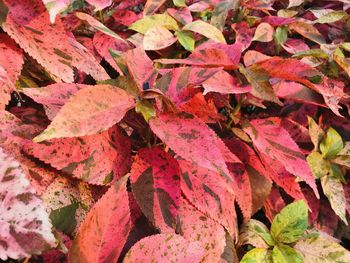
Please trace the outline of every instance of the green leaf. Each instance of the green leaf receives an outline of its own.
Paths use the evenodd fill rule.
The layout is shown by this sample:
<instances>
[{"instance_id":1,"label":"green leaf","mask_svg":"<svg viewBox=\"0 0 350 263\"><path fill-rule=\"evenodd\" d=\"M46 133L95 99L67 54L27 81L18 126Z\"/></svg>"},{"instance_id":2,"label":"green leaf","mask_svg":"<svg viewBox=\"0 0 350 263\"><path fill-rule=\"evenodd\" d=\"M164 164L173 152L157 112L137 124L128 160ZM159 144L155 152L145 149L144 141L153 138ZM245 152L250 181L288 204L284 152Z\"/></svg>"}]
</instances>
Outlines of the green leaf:
<instances>
[{"instance_id":1,"label":"green leaf","mask_svg":"<svg viewBox=\"0 0 350 263\"><path fill-rule=\"evenodd\" d=\"M350 262L350 252L330 238L327 238L327 235L323 234L316 237L308 238L304 238L300 240L295 244L294 249L303 257L304 263L329 263L334 262L341 263Z\"/></svg>"},{"instance_id":2,"label":"green leaf","mask_svg":"<svg viewBox=\"0 0 350 263\"><path fill-rule=\"evenodd\" d=\"M312 118L308 116L309 135L310 135L311 140L314 145L314 150L317 151L318 151L319 145L321 141L324 136L324 132Z\"/></svg>"},{"instance_id":3,"label":"green leaf","mask_svg":"<svg viewBox=\"0 0 350 263\"><path fill-rule=\"evenodd\" d=\"M186 3L185 0L173 0L173 4L178 7L186 7Z\"/></svg>"},{"instance_id":4,"label":"green leaf","mask_svg":"<svg viewBox=\"0 0 350 263\"><path fill-rule=\"evenodd\" d=\"M273 263L303 263L303 260L301 256L291 247L287 245L279 244L279 245L274 247L272 253Z\"/></svg>"},{"instance_id":5,"label":"green leaf","mask_svg":"<svg viewBox=\"0 0 350 263\"><path fill-rule=\"evenodd\" d=\"M2 23L6 21L6 18L9 10L8 8L3 1L4 0L0 0L0 26L2 26Z\"/></svg>"},{"instance_id":6,"label":"green leaf","mask_svg":"<svg viewBox=\"0 0 350 263\"><path fill-rule=\"evenodd\" d=\"M144 34L151 28L157 26L162 26L170 30L172 30L177 31L179 28L177 23L175 19L170 16L166 14L156 14L151 16L147 16L139 20L138 20L129 26L129 29L131 29L140 33Z\"/></svg>"},{"instance_id":7,"label":"green leaf","mask_svg":"<svg viewBox=\"0 0 350 263\"><path fill-rule=\"evenodd\" d=\"M303 200L298 201L290 204L285 207L281 210L279 214L277 214L272 223L271 228L271 232L272 236L277 242L286 243L292 243L298 240L303 234L307 227L308 221L308 210L307 206Z\"/></svg>"},{"instance_id":8,"label":"green leaf","mask_svg":"<svg viewBox=\"0 0 350 263\"><path fill-rule=\"evenodd\" d=\"M314 23L332 23L340 20L344 18L348 14L344 11L332 11L320 17L316 20L315 19Z\"/></svg>"},{"instance_id":9,"label":"green leaf","mask_svg":"<svg viewBox=\"0 0 350 263\"><path fill-rule=\"evenodd\" d=\"M271 253L269 250L262 248L255 248L246 253L240 262L241 263L273 263L271 255Z\"/></svg>"},{"instance_id":10,"label":"green leaf","mask_svg":"<svg viewBox=\"0 0 350 263\"><path fill-rule=\"evenodd\" d=\"M195 21L190 23L186 25L182 28L182 30L186 30L194 32L202 35L217 42L223 43L227 43L221 31L212 25L205 22L201 20L197 20Z\"/></svg>"},{"instance_id":11,"label":"green leaf","mask_svg":"<svg viewBox=\"0 0 350 263\"><path fill-rule=\"evenodd\" d=\"M347 224L346 213L346 199L343 186L341 182L337 177L332 176L329 176L321 178L321 183L324 194L326 195L330 203L332 208L336 214L340 217L345 224Z\"/></svg>"},{"instance_id":12,"label":"green leaf","mask_svg":"<svg viewBox=\"0 0 350 263\"><path fill-rule=\"evenodd\" d=\"M341 137L337 131L331 127L327 130L327 131L326 135L320 144L320 149L322 153L322 155L326 158L332 158L336 156L343 148L344 147L342 138Z\"/></svg>"},{"instance_id":13,"label":"green leaf","mask_svg":"<svg viewBox=\"0 0 350 263\"><path fill-rule=\"evenodd\" d=\"M181 45L188 51L192 52L194 49L195 45L195 41L193 35L193 33L191 32L178 31L177 34L178 40Z\"/></svg>"},{"instance_id":14,"label":"green leaf","mask_svg":"<svg viewBox=\"0 0 350 263\"><path fill-rule=\"evenodd\" d=\"M288 36L288 31L286 27L278 26L280 27L277 27L274 35L274 39L276 44L279 49L283 43L287 40Z\"/></svg>"},{"instance_id":15,"label":"green leaf","mask_svg":"<svg viewBox=\"0 0 350 263\"><path fill-rule=\"evenodd\" d=\"M309 166L315 178L320 178L329 174L330 167L330 163L329 160L324 159L322 155L318 152L314 151L308 155L307 160Z\"/></svg>"},{"instance_id":16,"label":"green leaf","mask_svg":"<svg viewBox=\"0 0 350 263\"><path fill-rule=\"evenodd\" d=\"M141 113L145 120L146 120L148 123L151 118L156 116L155 110L153 106L148 100L137 101L135 109L137 113Z\"/></svg>"},{"instance_id":17,"label":"green leaf","mask_svg":"<svg viewBox=\"0 0 350 263\"><path fill-rule=\"evenodd\" d=\"M63 232L67 234L71 234L74 230L77 224L75 217L76 215L76 211L79 207L79 203L76 202L69 205L51 211L50 215L50 219L52 223L53 226L58 230Z\"/></svg>"},{"instance_id":18,"label":"green leaf","mask_svg":"<svg viewBox=\"0 0 350 263\"><path fill-rule=\"evenodd\" d=\"M259 221L254 219L251 219L241 227L240 232L239 239L239 244L240 246L248 244L258 248L268 248L270 244L270 246L274 245L274 242L270 234L268 229L263 223ZM267 236L268 234L271 238L266 238Z\"/></svg>"}]
</instances>

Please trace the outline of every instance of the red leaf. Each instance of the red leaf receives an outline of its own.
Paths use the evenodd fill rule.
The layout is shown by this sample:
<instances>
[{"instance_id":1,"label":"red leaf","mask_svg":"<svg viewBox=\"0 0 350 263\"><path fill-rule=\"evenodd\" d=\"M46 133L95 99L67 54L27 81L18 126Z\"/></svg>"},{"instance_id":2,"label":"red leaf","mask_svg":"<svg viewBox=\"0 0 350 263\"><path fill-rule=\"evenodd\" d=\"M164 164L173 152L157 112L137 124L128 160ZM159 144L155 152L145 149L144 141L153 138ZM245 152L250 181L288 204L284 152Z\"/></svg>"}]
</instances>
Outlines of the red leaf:
<instances>
[{"instance_id":1,"label":"red leaf","mask_svg":"<svg viewBox=\"0 0 350 263\"><path fill-rule=\"evenodd\" d=\"M131 228L130 213L128 203L128 195L126 185L128 178L126 175L125 177L121 178L116 185L112 185L103 197L99 199L99 200L90 211L81 225L79 229L78 234L73 243L73 245L69 252L69 261L72 262L96 263L97 262L102 263L117 262L117 261L126 241Z\"/></svg>"},{"instance_id":2,"label":"red leaf","mask_svg":"<svg viewBox=\"0 0 350 263\"><path fill-rule=\"evenodd\" d=\"M131 163L131 146L127 137L123 136L119 129L115 127L99 134L75 138L70 138L54 139L41 144L30 142L24 146L24 151L49 164L56 169L61 170L82 180L92 184L96 184L100 185L107 184L118 179L126 173L130 167Z\"/></svg>"},{"instance_id":3,"label":"red leaf","mask_svg":"<svg viewBox=\"0 0 350 263\"><path fill-rule=\"evenodd\" d=\"M244 21L243 22L235 23L231 25L232 29L235 31L236 35L235 45L236 44L240 44L242 47L242 51L246 50L250 45L252 42L253 37L254 33L254 28L250 28L248 23Z\"/></svg>"},{"instance_id":4,"label":"red leaf","mask_svg":"<svg viewBox=\"0 0 350 263\"><path fill-rule=\"evenodd\" d=\"M178 160L181 168L181 190L189 201L192 204L200 211L215 221L219 223L227 229L231 236L235 237L238 233L237 232L236 212L234 206L234 195L232 190L228 184L216 173L207 169L199 167L186 161Z\"/></svg>"},{"instance_id":5,"label":"red leaf","mask_svg":"<svg viewBox=\"0 0 350 263\"><path fill-rule=\"evenodd\" d=\"M241 54L241 45L239 44L228 45L220 43L212 43L206 44L197 47L189 57L185 59L159 59L155 61L164 64L183 64L196 66L209 67L223 67L226 69L237 69Z\"/></svg>"},{"instance_id":6,"label":"red leaf","mask_svg":"<svg viewBox=\"0 0 350 263\"><path fill-rule=\"evenodd\" d=\"M180 170L177 162L171 155L156 147L150 149L146 148L139 150L131 169L131 180L133 193L142 211L151 222L163 232L174 232L176 222L177 210L179 206L180 198Z\"/></svg>"},{"instance_id":7,"label":"red leaf","mask_svg":"<svg viewBox=\"0 0 350 263\"><path fill-rule=\"evenodd\" d=\"M313 176L303 154L298 146L290 136L287 131L277 125L272 121L267 119L265 120L254 120L250 122L250 126L245 127L244 129L250 136L253 141L254 146L256 147L260 154L268 156L271 160L284 166L287 171L296 176L298 176L306 182L314 191L318 198L319 197L316 184Z\"/></svg>"},{"instance_id":8,"label":"red leaf","mask_svg":"<svg viewBox=\"0 0 350 263\"><path fill-rule=\"evenodd\" d=\"M130 49L132 47L125 42L105 34L104 33L99 31L94 34L93 40L93 44L99 55L103 57L118 73L122 74L122 72L111 55L110 50L124 52Z\"/></svg>"},{"instance_id":9,"label":"red leaf","mask_svg":"<svg viewBox=\"0 0 350 263\"><path fill-rule=\"evenodd\" d=\"M13 40L8 37L8 36L4 34L0 34L0 110L4 109L8 103L11 97L11 93L15 88L15 83L21 72L23 63L24 63L22 51L17 47Z\"/></svg>"},{"instance_id":10,"label":"red leaf","mask_svg":"<svg viewBox=\"0 0 350 263\"><path fill-rule=\"evenodd\" d=\"M113 13L113 17L116 22L121 24L125 26L129 26L133 23L142 18L141 14L137 14L132 11L123 9L118 9Z\"/></svg>"},{"instance_id":11,"label":"red leaf","mask_svg":"<svg viewBox=\"0 0 350 263\"><path fill-rule=\"evenodd\" d=\"M157 117L150 120L150 126L153 132L173 150L183 158L202 167L216 172L228 180L233 181L230 177L229 172L225 163L225 153L223 152L225 149L229 152L225 145L209 127L201 120L188 114L178 114L166 113L160 115ZM238 158L231 153L231 157L237 162L240 162Z\"/></svg>"},{"instance_id":12,"label":"red leaf","mask_svg":"<svg viewBox=\"0 0 350 263\"><path fill-rule=\"evenodd\" d=\"M36 142L57 138L74 137L94 134L106 130L121 120L129 109L133 108L135 103L133 98L126 92L120 88L108 85L95 85L80 90L64 105L48 127L44 132L35 138Z\"/></svg>"},{"instance_id":13,"label":"red leaf","mask_svg":"<svg viewBox=\"0 0 350 263\"><path fill-rule=\"evenodd\" d=\"M49 16L41 1L37 0L33 1L25 0L19 2L14 0L7 0L5 1L10 8L6 21L2 25L3 29L29 54L34 58L51 73L52 73L55 79L67 82L73 82L73 66L84 72L91 75L97 80L102 80L109 79L109 76L88 51L82 45L72 38L67 35L63 26L59 19L56 19L56 23L53 25L50 24Z\"/></svg>"},{"instance_id":14,"label":"red leaf","mask_svg":"<svg viewBox=\"0 0 350 263\"><path fill-rule=\"evenodd\" d=\"M130 74L138 86L140 90L143 90L143 87L144 83L148 83L148 86L151 87L153 86L153 83L156 77L153 67L153 62L147 55L145 51L141 48L135 48L124 53L123 55L125 59Z\"/></svg>"},{"instance_id":15,"label":"red leaf","mask_svg":"<svg viewBox=\"0 0 350 263\"><path fill-rule=\"evenodd\" d=\"M201 246L201 242L192 242L188 241L180 235L172 234L159 234L144 238L135 244L129 251L125 257L123 262L128 263L134 262L137 263L141 262L145 263L158 262L201 262L203 258L205 251Z\"/></svg>"},{"instance_id":16,"label":"red leaf","mask_svg":"<svg viewBox=\"0 0 350 263\"><path fill-rule=\"evenodd\" d=\"M169 8L167 9L167 13L171 16L176 20L182 24L185 25L191 23L193 20L190 10L188 8L184 7L185 8L177 9L173 8Z\"/></svg>"},{"instance_id":17,"label":"red leaf","mask_svg":"<svg viewBox=\"0 0 350 263\"><path fill-rule=\"evenodd\" d=\"M203 120L204 122L209 123L214 123L220 120L223 120L224 118L223 116L219 114L213 102L214 101L211 101L207 102L204 97L202 93L199 92L191 98L191 99L180 105L180 108L184 111L192 114Z\"/></svg>"},{"instance_id":18,"label":"red leaf","mask_svg":"<svg viewBox=\"0 0 350 263\"><path fill-rule=\"evenodd\" d=\"M266 201L264 205L264 209L266 217L272 222L274 218L285 206L286 205L278 189L276 188L272 188L271 192Z\"/></svg>"}]
</instances>

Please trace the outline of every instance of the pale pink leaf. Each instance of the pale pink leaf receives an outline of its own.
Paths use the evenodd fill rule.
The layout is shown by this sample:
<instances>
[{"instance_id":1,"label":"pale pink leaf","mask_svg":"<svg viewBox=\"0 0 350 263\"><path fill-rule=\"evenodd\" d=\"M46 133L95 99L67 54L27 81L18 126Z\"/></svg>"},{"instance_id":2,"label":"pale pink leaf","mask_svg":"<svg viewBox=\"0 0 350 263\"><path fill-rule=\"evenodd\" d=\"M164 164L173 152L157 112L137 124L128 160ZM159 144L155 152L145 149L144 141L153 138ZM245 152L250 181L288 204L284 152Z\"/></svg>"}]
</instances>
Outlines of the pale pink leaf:
<instances>
[{"instance_id":1,"label":"pale pink leaf","mask_svg":"<svg viewBox=\"0 0 350 263\"><path fill-rule=\"evenodd\" d=\"M91 135L106 130L121 120L129 109L133 108L135 103L133 98L125 91L117 87L106 85L97 85L86 88L80 90L64 105L48 127L44 132L35 138L35 141L38 142L55 138L75 137L80 136Z\"/></svg>"},{"instance_id":2,"label":"pale pink leaf","mask_svg":"<svg viewBox=\"0 0 350 263\"><path fill-rule=\"evenodd\" d=\"M156 147L150 148L151 149L145 148L139 150L131 169L131 176L132 190L138 204L145 215L153 224L163 232L174 232L176 222L177 212L180 201L180 169L178 163L171 155Z\"/></svg>"},{"instance_id":3,"label":"pale pink leaf","mask_svg":"<svg viewBox=\"0 0 350 263\"><path fill-rule=\"evenodd\" d=\"M120 254L127 240L131 227L128 193L126 187L128 176L123 176L116 184L112 185L109 189L99 200L88 213L84 221L79 228L78 234L73 243L68 255L70 262L101 263L117 262Z\"/></svg>"},{"instance_id":4,"label":"pale pink leaf","mask_svg":"<svg viewBox=\"0 0 350 263\"><path fill-rule=\"evenodd\" d=\"M158 50L166 48L170 46L178 40L174 36L169 30L162 26L156 26L151 28L145 33L143 41L143 48L146 50Z\"/></svg>"},{"instance_id":5,"label":"pale pink leaf","mask_svg":"<svg viewBox=\"0 0 350 263\"><path fill-rule=\"evenodd\" d=\"M126 255L123 262L126 263L130 263L134 262L137 263L141 262L145 263L158 262L177 262L188 263L201 262L205 253L205 249L202 247L200 242L191 242L179 235L173 234L159 234L157 235L150 236L142 239L133 246Z\"/></svg>"},{"instance_id":6,"label":"pale pink leaf","mask_svg":"<svg viewBox=\"0 0 350 263\"><path fill-rule=\"evenodd\" d=\"M144 16L149 16L155 13L166 1L167 0L147 0L145 5L143 11Z\"/></svg>"},{"instance_id":7,"label":"pale pink leaf","mask_svg":"<svg viewBox=\"0 0 350 263\"><path fill-rule=\"evenodd\" d=\"M263 22L258 25L255 31L252 41L265 42L269 42L273 40L274 29L270 24Z\"/></svg>"},{"instance_id":8,"label":"pale pink leaf","mask_svg":"<svg viewBox=\"0 0 350 263\"><path fill-rule=\"evenodd\" d=\"M50 22L53 23L55 22L55 19L58 14L66 10L73 1L74 0L42 0L45 5L48 12L49 12L50 18Z\"/></svg>"},{"instance_id":9,"label":"pale pink leaf","mask_svg":"<svg viewBox=\"0 0 350 263\"><path fill-rule=\"evenodd\" d=\"M26 177L20 164L12 158L3 152L2 148L0 148L0 239L0 258L5 261L9 258L18 259L40 253L55 246L55 238L51 230L51 224L48 216L43 207L42 201L36 196L35 191Z\"/></svg>"},{"instance_id":10,"label":"pale pink leaf","mask_svg":"<svg viewBox=\"0 0 350 263\"><path fill-rule=\"evenodd\" d=\"M86 2L87 2L91 5L95 6L95 11L98 11L110 6L112 4L113 0L86 0Z\"/></svg>"},{"instance_id":11,"label":"pale pink leaf","mask_svg":"<svg viewBox=\"0 0 350 263\"><path fill-rule=\"evenodd\" d=\"M88 51L85 47L67 34L61 21L57 19L54 25L50 24L49 17L42 2L38 0L32 1L26 0L22 1L6 0L5 3L10 7L8 15L6 20L2 26L5 32L9 34L25 51L40 63L43 67L49 71L56 80L62 80L66 82L73 82L73 66L84 72L89 74L97 80L102 80L109 79L108 75L105 71Z\"/></svg>"},{"instance_id":12,"label":"pale pink leaf","mask_svg":"<svg viewBox=\"0 0 350 263\"><path fill-rule=\"evenodd\" d=\"M160 115L157 117L150 120L150 126L153 132L173 150L183 158L204 168L217 172L227 180L232 181L229 174L225 161L224 153L222 149L227 148L218 136L201 120L188 114L176 114L166 113ZM240 162L238 158L233 155L237 162Z\"/></svg>"}]
</instances>

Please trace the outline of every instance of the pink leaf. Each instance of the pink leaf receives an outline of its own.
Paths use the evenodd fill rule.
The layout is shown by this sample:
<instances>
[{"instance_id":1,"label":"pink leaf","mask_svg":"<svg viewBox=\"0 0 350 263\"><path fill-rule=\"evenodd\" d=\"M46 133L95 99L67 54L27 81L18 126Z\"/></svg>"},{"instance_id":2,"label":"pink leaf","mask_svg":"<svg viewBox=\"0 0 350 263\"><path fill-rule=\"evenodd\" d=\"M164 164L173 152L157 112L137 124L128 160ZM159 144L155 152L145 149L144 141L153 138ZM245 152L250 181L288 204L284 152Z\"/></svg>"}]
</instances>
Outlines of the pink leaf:
<instances>
[{"instance_id":1,"label":"pink leaf","mask_svg":"<svg viewBox=\"0 0 350 263\"><path fill-rule=\"evenodd\" d=\"M155 61L164 64L183 64L196 66L207 67L223 67L226 69L237 69L241 54L241 45L239 44L228 45L220 43L210 43L197 47L194 51L188 58L184 59L159 59Z\"/></svg>"},{"instance_id":2,"label":"pink leaf","mask_svg":"<svg viewBox=\"0 0 350 263\"><path fill-rule=\"evenodd\" d=\"M156 26L147 30L147 31L144 36L143 41L143 48L146 50L160 50L168 47L175 43L177 39L168 29L162 26Z\"/></svg>"},{"instance_id":3,"label":"pink leaf","mask_svg":"<svg viewBox=\"0 0 350 263\"><path fill-rule=\"evenodd\" d=\"M113 1L114 0L86 0L89 4L95 6L95 11L98 11L103 9L111 5Z\"/></svg>"},{"instance_id":4,"label":"pink leaf","mask_svg":"<svg viewBox=\"0 0 350 263\"><path fill-rule=\"evenodd\" d=\"M253 37L254 33L254 29L249 27L249 24L246 22L238 22L240 23L235 23L231 25L232 29L234 30L236 34L236 38L235 42L236 44L240 44L242 47L242 51L246 50L250 45L252 42Z\"/></svg>"},{"instance_id":5,"label":"pink leaf","mask_svg":"<svg viewBox=\"0 0 350 263\"><path fill-rule=\"evenodd\" d=\"M125 26L129 26L133 23L142 18L141 14L137 14L130 10L121 9L116 9L114 13L113 12L113 17L116 22L121 24Z\"/></svg>"},{"instance_id":6,"label":"pink leaf","mask_svg":"<svg viewBox=\"0 0 350 263\"><path fill-rule=\"evenodd\" d=\"M155 13L166 1L167 0L147 0L145 5L144 8L143 12L144 16L149 16Z\"/></svg>"},{"instance_id":7,"label":"pink leaf","mask_svg":"<svg viewBox=\"0 0 350 263\"><path fill-rule=\"evenodd\" d=\"M25 257L29 257L33 254L39 254L43 251L55 246L55 238L51 231L51 224L47 214L44 210L41 200L36 196L34 188L30 184L25 175L19 163L3 152L2 148L0 148L0 215L0 259L5 260L9 258L18 259Z\"/></svg>"},{"instance_id":8,"label":"pink leaf","mask_svg":"<svg viewBox=\"0 0 350 263\"><path fill-rule=\"evenodd\" d=\"M94 134L106 130L121 120L129 109L133 108L135 103L133 98L130 95L120 88L108 85L97 85L79 90L61 109L52 122L44 132L35 138L36 142L57 138L74 137Z\"/></svg>"},{"instance_id":9,"label":"pink leaf","mask_svg":"<svg viewBox=\"0 0 350 263\"><path fill-rule=\"evenodd\" d=\"M156 147L150 149L146 148L139 150L131 169L131 180L133 193L141 209L150 221L163 232L174 232L176 222L177 210L179 206L180 198L180 170L177 162L171 155Z\"/></svg>"},{"instance_id":10,"label":"pink leaf","mask_svg":"<svg viewBox=\"0 0 350 263\"><path fill-rule=\"evenodd\" d=\"M7 19L2 26L5 31L29 54L51 73L56 80L62 80L66 82L73 82L73 66L84 72L89 74L97 80L102 80L109 79L109 76L88 51L88 50L75 40L67 35L61 21L57 18L55 24L51 26L48 15L41 1L37 0L33 1L26 0L22 1L6 0L5 2L10 8Z\"/></svg>"},{"instance_id":11,"label":"pink leaf","mask_svg":"<svg viewBox=\"0 0 350 263\"><path fill-rule=\"evenodd\" d=\"M232 181L230 177L229 172L225 163L225 158L223 150L227 149L223 142L218 137L204 122L197 118L185 113L176 114L166 113L150 120L150 126L153 132L173 150L183 158L204 168L217 172L227 180ZM240 162L238 158L232 154L233 158L238 162Z\"/></svg>"},{"instance_id":12,"label":"pink leaf","mask_svg":"<svg viewBox=\"0 0 350 263\"><path fill-rule=\"evenodd\" d=\"M24 146L24 151L57 169L83 180L89 183L101 185L110 183L112 179L117 180L127 172L131 164L131 146L128 138L123 135L116 126L99 134L75 138L68 138L54 139L41 144L30 142Z\"/></svg>"},{"instance_id":13,"label":"pink leaf","mask_svg":"<svg viewBox=\"0 0 350 263\"><path fill-rule=\"evenodd\" d=\"M201 246L201 242L192 242L188 241L180 235L172 234L159 234L144 238L135 244L129 251L125 257L123 262L127 263L131 263L133 262L137 263L141 262L145 263L158 262L181 262L185 263L196 262L201 262L203 258L205 251Z\"/></svg>"},{"instance_id":14,"label":"pink leaf","mask_svg":"<svg viewBox=\"0 0 350 263\"><path fill-rule=\"evenodd\" d=\"M181 197L181 205L179 210L178 225L179 231L182 236L187 240L193 242L199 241L204 249L205 247L205 253L204 257L206 262L215 262L219 260L224 252L226 244L225 235L226 235L225 230L222 226L196 209L185 199Z\"/></svg>"},{"instance_id":15,"label":"pink leaf","mask_svg":"<svg viewBox=\"0 0 350 263\"><path fill-rule=\"evenodd\" d=\"M192 22L193 20L190 10L186 7L179 9L172 8L168 8L166 12L176 20L182 24L185 25Z\"/></svg>"},{"instance_id":16,"label":"pink leaf","mask_svg":"<svg viewBox=\"0 0 350 263\"><path fill-rule=\"evenodd\" d=\"M314 178L306 161L304 155L301 151L298 146L290 136L287 131L280 127L270 120L265 120L254 120L250 122L250 126L245 127L244 129L250 136L253 141L254 146L256 147L260 154L263 154L267 156L272 160L280 163L287 171L296 176L298 176L311 186L317 196L319 196L318 193Z\"/></svg>"},{"instance_id":17,"label":"pink leaf","mask_svg":"<svg viewBox=\"0 0 350 263\"><path fill-rule=\"evenodd\" d=\"M128 202L128 195L126 187L128 177L126 176L120 179L116 185L112 185L109 189L99 200L90 211L81 225L79 229L78 234L73 243L73 245L69 252L69 262L100 263L118 262L117 261L126 241L131 228L130 214Z\"/></svg>"},{"instance_id":18,"label":"pink leaf","mask_svg":"<svg viewBox=\"0 0 350 263\"><path fill-rule=\"evenodd\" d=\"M178 160L181 168L181 190L189 201L192 204L200 211L210 218L219 223L227 229L231 236L235 237L237 234L237 229L236 214L234 206L234 195L232 190L228 184L216 173L207 169L196 166L186 161Z\"/></svg>"}]
</instances>

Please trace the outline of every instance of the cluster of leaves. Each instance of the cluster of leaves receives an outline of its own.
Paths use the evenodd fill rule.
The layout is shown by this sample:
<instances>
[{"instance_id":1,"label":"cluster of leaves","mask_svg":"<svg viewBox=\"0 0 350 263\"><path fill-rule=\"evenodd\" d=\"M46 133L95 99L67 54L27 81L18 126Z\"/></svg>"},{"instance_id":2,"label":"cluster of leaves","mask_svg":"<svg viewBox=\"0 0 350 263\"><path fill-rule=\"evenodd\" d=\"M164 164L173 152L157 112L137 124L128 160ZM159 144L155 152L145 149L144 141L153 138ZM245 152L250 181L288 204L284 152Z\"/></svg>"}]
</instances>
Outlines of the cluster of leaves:
<instances>
[{"instance_id":1,"label":"cluster of leaves","mask_svg":"<svg viewBox=\"0 0 350 263\"><path fill-rule=\"evenodd\" d=\"M314 1L308 0L125 0L0 0L0 260L30 258L47 262L208 262L258 262L350 262L350 253L336 240L349 241L350 188L349 184L350 154L349 86L350 66L349 2L345 0ZM266 228L271 222L271 232Z\"/></svg>"}]
</instances>

